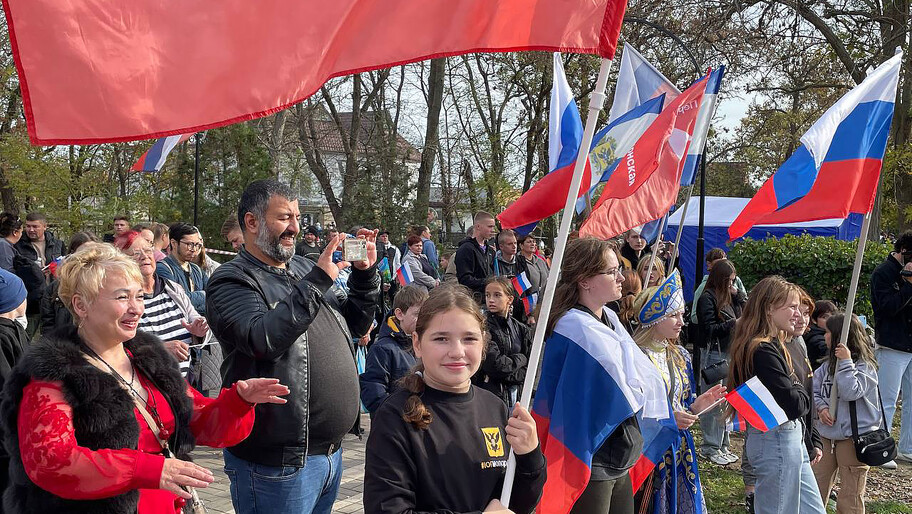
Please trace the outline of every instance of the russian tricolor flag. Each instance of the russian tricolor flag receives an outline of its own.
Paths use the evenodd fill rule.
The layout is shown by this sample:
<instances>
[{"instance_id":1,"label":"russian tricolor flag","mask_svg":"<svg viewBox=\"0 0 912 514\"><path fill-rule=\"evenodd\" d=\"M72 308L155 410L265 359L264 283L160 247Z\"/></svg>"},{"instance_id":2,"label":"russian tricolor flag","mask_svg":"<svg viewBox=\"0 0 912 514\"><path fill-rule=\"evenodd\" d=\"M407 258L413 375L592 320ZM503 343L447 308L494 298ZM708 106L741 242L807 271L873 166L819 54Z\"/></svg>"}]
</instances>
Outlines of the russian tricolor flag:
<instances>
[{"instance_id":1,"label":"russian tricolor flag","mask_svg":"<svg viewBox=\"0 0 912 514\"><path fill-rule=\"evenodd\" d=\"M541 447L547 461L547 478L538 512L553 514L566 514L585 489L590 477L592 457L608 437L621 423L639 412L646 418L667 418L669 408L664 384L656 369L623 329L614 332L588 313L573 309L561 317L545 344L541 376L533 404L532 415L536 422ZM605 309L606 315L619 327L617 316Z\"/></svg>"},{"instance_id":2,"label":"russian tricolor flag","mask_svg":"<svg viewBox=\"0 0 912 514\"><path fill-rule=\"evenodd\" d=\"M402 264L398 269L396 273L398 280L402 286L406 286L414 281L413 273L407 264Z\"/></svg>"},{"instance_id":3,"label":"russian tricolor flag","mask_svg":"<svg viewBox=\"0 0 912 514\"><path fill-rule=\"evenodd\" d=\"M615 92L609 114L609 122L615 121L636 107L644 104L649 100L664 95L669 104L681 93L674 84L670 81L630 44L625 43L621 60Z\"/></svg>"},{"instance_id":4,"label":"russian tricolor flag","mask_svg":"<svg viewBox=\"0 0 912 514\"><path fill-rule=\"evenodd\" d=\"M151 172L158 172L164 164L169 153L179 144L191 138L193 134L188 134L168 136L157 140L150 149L146 151L132 167L130 171Z\"/></svg>"},{"instance_id":5,"label":"russian tricolor flag","mask_svg":"<svg viewBox=\"0 0 912 514\"><path fill-rule=\"evenodd\" d=\"M866 79L836 102L801 138L802 144L788 160L766 181L729 228L729 239L734 240L740 238L754 226L847 217L849 213L867 214L872 209L893 114L902 56L901 51L868 75Z\"/></svg>"},{"instance_id":6,"label":"russian tricolor flag","mask_svg":"<svg viewBox=\"0 0 912 514\"><path fill-rule=\"evenodd\" d=\"M668 417L663 419L654 419L638 415L638 421L641 433L644 441L641 455L629 472L633 491L637 492L653 470L663 459L666 452L670 449L676 452L681 438L669 403L668 410Z\"/></svg>"},{"instance_id":7,"label":"russian tricolor flag","mask_svg":"<svg viewBox=\"0 0 912 514\"><path fill-rule=\"evenodd\" d=\"M692 140L687 152L681 178L681 186L685 187L694 184L697 170L701 160L712 118L715 112L720 88L725 71L724 65L710 72L708 81L695 126Z\"/></svg>"},{"instance_id":8,"label":"russian tricolor flag","mask_svg":"<svg viewBox=\"0 0 912 514\"><path fill-rule=\"evenodd\" d=\"M531 287L531 283L527 277L525 272L523 272L516 276L511 279L513 286L517 293L517 294L521 296L527 290Z\"/></svg>"},{"instance_id":9,"label":"russian tricolor flag","mask_svg":"<svg viewBox=\"0 0 912 514\"><path fill-rule=\"evenodd\" d=\"M727 430L734 432L745 431L747 428L747 422L743 416L739 412L735 411L731 418L726 422Z\"/></svg>"},{"instance_id":10,"label":"russian tricolor flag","mask_svg":"<svg viewBox=\"0 0 912 514\"><path fill-rule=\"evenodd\" d=\"M528 315L532 313L537 302L538 294L534 293L522 298L525 313Z\"/></svg>"},{"instance_id":11,"label":"russian tricolor flag","mask_svg":"<svg viewBox=\"0 0 912 514\"><path fill-rule=\"evenodd\" d=\"M554 53L553 85L551 96L549 120L549 173L543 177L530 189L497 216L503 228L517 228L533 224L560 211L563 207L568 194L574 167L582 140L583 126L574 97L566 78L559 53ZM578 196L588 190L591 179L591 171L588 162L586 168ZM532 230L528 227L524 227L523 234Z\"/></svg>"},{"instance_id":12,"label":"russian tricolor flag","mask_svg":"<svg viewBox=\"0 0 912 514\"><path fill-rule=\"evenodd\" d=\"M788 416L775 400L769 391L755 375L726 396L727 400L737 412L741 414L746 421L760 431L765 432L788 421Z\"/></svg>"}]
</instances>

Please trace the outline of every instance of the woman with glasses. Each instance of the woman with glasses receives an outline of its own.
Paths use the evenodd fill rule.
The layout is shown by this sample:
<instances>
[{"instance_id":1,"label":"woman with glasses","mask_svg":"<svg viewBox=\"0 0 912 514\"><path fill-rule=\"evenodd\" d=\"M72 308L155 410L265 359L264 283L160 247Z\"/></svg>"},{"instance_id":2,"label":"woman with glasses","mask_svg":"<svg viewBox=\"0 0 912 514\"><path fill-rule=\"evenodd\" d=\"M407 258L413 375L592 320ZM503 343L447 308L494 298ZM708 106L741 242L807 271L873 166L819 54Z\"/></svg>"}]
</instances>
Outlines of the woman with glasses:
<instances>
[{"instance_id":1,"label":"woman with glasses","mask_svg":"<svg viewBox=\"0 0 912 514\"><path fill-rule=\"evenodd\" d=\"M588 397L573 397L573 408L589 414L591 418L577 420L580 426L590 431L586 436L602 440L592 457L590 478L583 491L570 494L556 483L546 484L542 501L543 510L562 508L573 501L572 496L579 495L570 512L574 514L630 514L634 512L633 490L629 471L640 457L643 445L637 416L667 417L669 408L662 378L625 329L616 314L605 305L621 298L623 278L613 243L592 238L570 240L556 287L551 316L547 323L542 370L534 410L538 412L552 412L558 400L571 393L563 390L562 371L567 370L584 374L596 390ZM610 411L610 420L599 416Z\"/></svg>"},{"instance_id":2,"label":"woman with glasses","mask_svg":"<svg viewBox=\"0 0 912 514\"><path fill-rule=\"evenodd\" d=\"M118 237L114 245L137 262L142 280L144 312L139 321L139 329L157 336L163 341L165 347L176 359L179 364L182 376L186 379L190 368L190 354L191 346L200 346L210 343L212 338L206 319L197 312L186 293L180 285L157 274L154 258L154 248L138 232L130 231Z\"/></svg>"}]
</instances>

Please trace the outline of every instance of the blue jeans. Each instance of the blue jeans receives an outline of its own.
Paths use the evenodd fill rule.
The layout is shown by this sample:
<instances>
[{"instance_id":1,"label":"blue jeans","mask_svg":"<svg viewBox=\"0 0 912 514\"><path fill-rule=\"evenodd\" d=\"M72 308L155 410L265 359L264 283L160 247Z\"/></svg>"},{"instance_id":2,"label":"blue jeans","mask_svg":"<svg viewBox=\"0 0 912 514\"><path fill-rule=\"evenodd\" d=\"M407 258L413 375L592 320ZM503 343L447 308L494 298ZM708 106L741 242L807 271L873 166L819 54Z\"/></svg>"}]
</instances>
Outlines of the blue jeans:
<instances>
[{"instance_id":1,"label":"blue jeans","mask_svg":"<svg viewBox=\"0 0 912 514\"><path fill-rule=\"evenodd\" d=\"M704 456L709 457L716 454L722 450L728 450L730 442L729 435L724 418L725 404L723 403L700 416L700 427L703 433L703 441L700 450ZM707 350L701 353L701 369L714 362L727 357L727 353L714 350ZM699 379L703 386L702 391L706 390L716 384L704 384L702 373Z\"/></svg>"},{"instance_id":2,"label":"blue jeans","mask_svg":"<svg viewBox=\"0 0 912 514\"><path fill-rule=\"evenodd\" d=\"M764 433L752 427L748 428L746 451L756 477L755 497L759 499L754 505L756 514L827 514L824 506L804 443L801 423L797 421L789 421Z\"/></svg>"},{"instance_id":3,"label":"blue jeans","mask_svg":"<svg viewBox=\"0 0 912 514\"><path fill-rule=\"evenodd\" d=\"M901 389L904 407L901 414L900 437L897 450L906 454L912 454L912 353L892 349L884 347L877 347L876 356L878 364L878 381L884 405L884 412L886 416L886 424L888 431L892 428L896 407L897 398Z\"/></svg>"},{"instance_id":4,"label":"blue jeans","mask_svg":"<svg viewBox=\"0 0 912 514\"><path fill-rule=\"evenodd\" d=\"M319 455L306 457L304 468L260 465L236 457L227 449L223 451L225 463L224 471L230 480L230 491L234 509L237 514L329 514L338 492L342 474L342 453L341 448L329 456Z\"/></svg>"}]
</instances>

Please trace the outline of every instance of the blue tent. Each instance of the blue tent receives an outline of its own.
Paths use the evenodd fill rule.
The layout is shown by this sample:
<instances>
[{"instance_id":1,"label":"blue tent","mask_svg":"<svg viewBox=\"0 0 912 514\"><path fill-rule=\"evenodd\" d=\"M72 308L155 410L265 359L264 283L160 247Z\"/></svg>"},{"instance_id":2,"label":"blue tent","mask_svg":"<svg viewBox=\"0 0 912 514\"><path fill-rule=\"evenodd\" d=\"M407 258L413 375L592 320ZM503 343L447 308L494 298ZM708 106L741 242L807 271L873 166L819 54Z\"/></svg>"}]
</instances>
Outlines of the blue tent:
<instances>
[{"instance_id":1,"label":"blue tent","mask_svg":"<svg viewBox=\"0 0 912 514\"><path fill-rule=\"evenodd\" d=\"M789 234L799 235L805 233L815 236L826 236L844 240L857 239L861 231L862 215L852 214L847 219L833 219L776 225L755 226L744 236L757 240ZM727 229L751 199L707 196L705 200L704 235L704 253L715 247L729 249ZM692 197L688 208L679 250L681 271L684 279L686 300L691 302L693 298L695 271L698 262L705 268L704 256L696 257L696 243L699 219L699 197ZM664 240L674 241L681 223L682 208L678 208L669 218L664 234Z\"/></svg>"}]
</instances>

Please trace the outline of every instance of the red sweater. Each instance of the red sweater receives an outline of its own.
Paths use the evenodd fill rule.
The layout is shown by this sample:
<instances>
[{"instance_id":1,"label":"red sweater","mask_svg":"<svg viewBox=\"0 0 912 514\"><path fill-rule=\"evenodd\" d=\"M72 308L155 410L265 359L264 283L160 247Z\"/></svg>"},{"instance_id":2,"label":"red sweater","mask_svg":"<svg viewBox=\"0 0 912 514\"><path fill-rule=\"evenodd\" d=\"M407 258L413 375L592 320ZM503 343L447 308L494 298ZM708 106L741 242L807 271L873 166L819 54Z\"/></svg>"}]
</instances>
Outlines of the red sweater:
<instances>
[{"instance_id":1,"label":"red sweater","mask_svg":"<svg viewBox=\"0 0 912 514\"><path fill-rule=\"evenodd\" d=\"M105 449L93 450L77 445L72 419L72 408L65 400L59 383L33 380L25 387L18 417L19 446L25 471L35 484L53 494L68 499L93 499L109 497L139 488L138 513L179 513L184 500L170 492L158 488L164 461L159 443L138 410L133 411L140 429L138 449ZM190 427L198 445L225 447L237 444L248 436L254 424L254 409L239 396L235 387L222 390L217 399L205 398L188 385L187 392L194 404ZM164 396L144 376L136 375L151 396L149 403L154 405L167 432L174 433L174 416Z\"/></svg>"}]
</instances>

